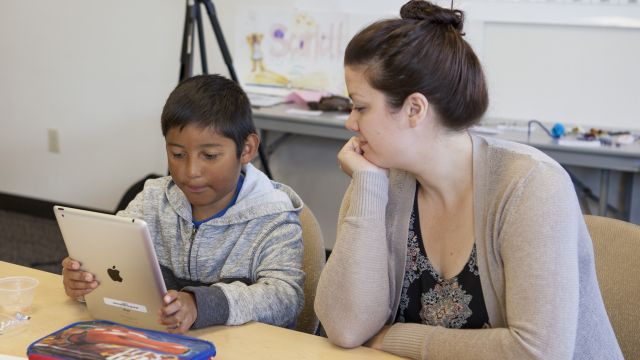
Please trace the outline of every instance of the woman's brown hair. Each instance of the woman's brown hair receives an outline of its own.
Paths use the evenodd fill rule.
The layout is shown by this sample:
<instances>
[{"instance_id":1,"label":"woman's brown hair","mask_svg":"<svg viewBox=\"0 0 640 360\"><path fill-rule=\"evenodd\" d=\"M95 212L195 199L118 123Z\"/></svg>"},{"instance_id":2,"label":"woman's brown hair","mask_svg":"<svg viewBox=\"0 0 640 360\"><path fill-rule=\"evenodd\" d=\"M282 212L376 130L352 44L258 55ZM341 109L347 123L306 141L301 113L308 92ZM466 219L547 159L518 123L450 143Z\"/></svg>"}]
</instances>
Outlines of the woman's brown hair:
<instances>
[{"instance_id":1,"label":"woman's brown hair","mask_svg":"<svg viewBox=\"0 0 640 360\"><path fill-rule=\"evenodd\" d=\"M400 11L401 18L385 20L374 23L360 31L349 43L345 52L345 66L363 69L370 85L386 94L388 105L393 109L399 109L410 94L417 92L422 93L433 107L446 127L453 130L467 129L481 119L488 106L488 94L482 68L478 59L468 43L462 37L464 14L461 10L449 10L422 0L413 0L403 5Z\"/></svg>"}]
</instances>

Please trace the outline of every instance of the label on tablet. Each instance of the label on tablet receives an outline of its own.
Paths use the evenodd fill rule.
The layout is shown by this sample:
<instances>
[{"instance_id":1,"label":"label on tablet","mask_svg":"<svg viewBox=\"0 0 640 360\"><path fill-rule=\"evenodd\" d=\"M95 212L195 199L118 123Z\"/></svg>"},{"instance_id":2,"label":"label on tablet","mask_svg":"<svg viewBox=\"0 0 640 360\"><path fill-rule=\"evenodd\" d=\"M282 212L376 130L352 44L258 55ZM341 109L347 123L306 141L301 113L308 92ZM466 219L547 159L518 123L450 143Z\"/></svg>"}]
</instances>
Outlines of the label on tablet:
<instances>
[{"instance_id":1,"label":"label on tablet","mask_svg":"<svg viewBox=\"0 0 640 360\"><path fill-rule=\"evenodd\" d=\"M145 313L147 313L147 309L146 306L132 303L124 301L108 298L104 297L106 298L103 298L105 304L108 305L117 307L129 310Z\"/></svg>"}]
</instances>

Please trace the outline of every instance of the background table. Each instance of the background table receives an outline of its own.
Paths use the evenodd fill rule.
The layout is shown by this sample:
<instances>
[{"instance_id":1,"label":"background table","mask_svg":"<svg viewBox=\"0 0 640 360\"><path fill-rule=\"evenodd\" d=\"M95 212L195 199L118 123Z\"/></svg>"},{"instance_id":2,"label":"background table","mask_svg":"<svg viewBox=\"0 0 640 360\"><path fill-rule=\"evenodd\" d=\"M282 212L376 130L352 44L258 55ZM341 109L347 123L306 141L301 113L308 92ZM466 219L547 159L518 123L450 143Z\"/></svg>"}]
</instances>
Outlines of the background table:
<instances>
[{"instance_id":1,"label":"background table","mask_svg":"<svg viewBox=\"0 0 640 360\"><path fill-rule=\"evenodd\" d=\"M609 179L609 171L619 171L630 175L623 189L626 208L624 219L640 225L640 143L618 147L587 147L559 145L556 141L547 136L541 129L536 129L529 138L526 132L511 130L504 130L492 135L482 134L480 135L513 141L529 145L542 151L562 165L598 169L601 173L599 215L606 215L606 206L608 197ZM282 104L273 107L254 109L254 120L256 127L262 131L273 131L343 140L348 139L355 134L345 128L345 114L327 112L317 115L297 111L301 108L288 104ZM490 127L504 121L499 119L488 119L482 122ZM521 127L527 123L520 123Z\"/></svg>"}]
</instances>

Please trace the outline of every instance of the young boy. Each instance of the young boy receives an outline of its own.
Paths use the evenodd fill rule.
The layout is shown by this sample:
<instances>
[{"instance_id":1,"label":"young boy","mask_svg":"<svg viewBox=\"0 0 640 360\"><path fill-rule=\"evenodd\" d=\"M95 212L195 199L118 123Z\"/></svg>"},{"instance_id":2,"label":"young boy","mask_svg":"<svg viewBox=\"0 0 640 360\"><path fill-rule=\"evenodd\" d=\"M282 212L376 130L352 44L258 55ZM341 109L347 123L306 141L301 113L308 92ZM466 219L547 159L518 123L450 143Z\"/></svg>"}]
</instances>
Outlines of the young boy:
<instances>
[{"instance_id":1,"label":"young boy","mask_svg":"<svg viewBox=\"0 0 640 360\"><path fill-rule=\"evenodd\" d=\"M257 151L259 141L252 119L250 104L244 91L234 82L217 75L204 75L187 79L178 85L166 101L161 117L162 131L165 138L170 176L146 181L143 191L118 215L143 219L148 224L168 291L159 320L171 332L183 333L190 329L222 324L237 325L253 320L281 326L292 327L303 305L302 238L298 215L303 205L301 199L287 186L271 181L250 163ZM65 291L69 297L81 298L98 286L93 275L79 270L80 263L67 257L62 263Z\"/></svg>"}]
</instances>

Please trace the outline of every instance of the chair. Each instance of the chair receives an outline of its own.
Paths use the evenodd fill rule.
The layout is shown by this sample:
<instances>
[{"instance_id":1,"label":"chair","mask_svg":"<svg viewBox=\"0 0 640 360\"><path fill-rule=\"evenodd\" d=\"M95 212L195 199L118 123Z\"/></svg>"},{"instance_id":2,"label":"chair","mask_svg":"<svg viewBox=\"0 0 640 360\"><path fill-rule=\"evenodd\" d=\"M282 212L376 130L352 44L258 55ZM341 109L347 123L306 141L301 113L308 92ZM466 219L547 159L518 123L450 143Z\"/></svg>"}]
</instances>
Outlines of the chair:
<instances>
[{"instance_id":1,"label":"chair","mask_svg":"<svg viewBox=\"0 0 640 360\"><path fill-rule=\"evenodd\" d=\"M314 310L314 303L317 284L323 267L325 263L325 250L323 238L320 227L316 218L309 208L306 205L300 213L300 220L304 247L303 266L306 276L304 285L305 303L302 311L297 320L296 330L311 334L315 334L318 328L319 322Z\"/></svg>"},{"instance_id":2,"label":"chair","mask_svg":"<svg viewBox=\"0 0 640 360\"><path fill-rule=\"evenodd\" d=\"M640 226L614 219L599 216L585 215L585 220L592 239L594 250L597 276L605 306L610 320L625 359L640 359L640 342L637 335L640 331L640 277L637 272L640 255Z\"/></svg>"}]
</instances>

